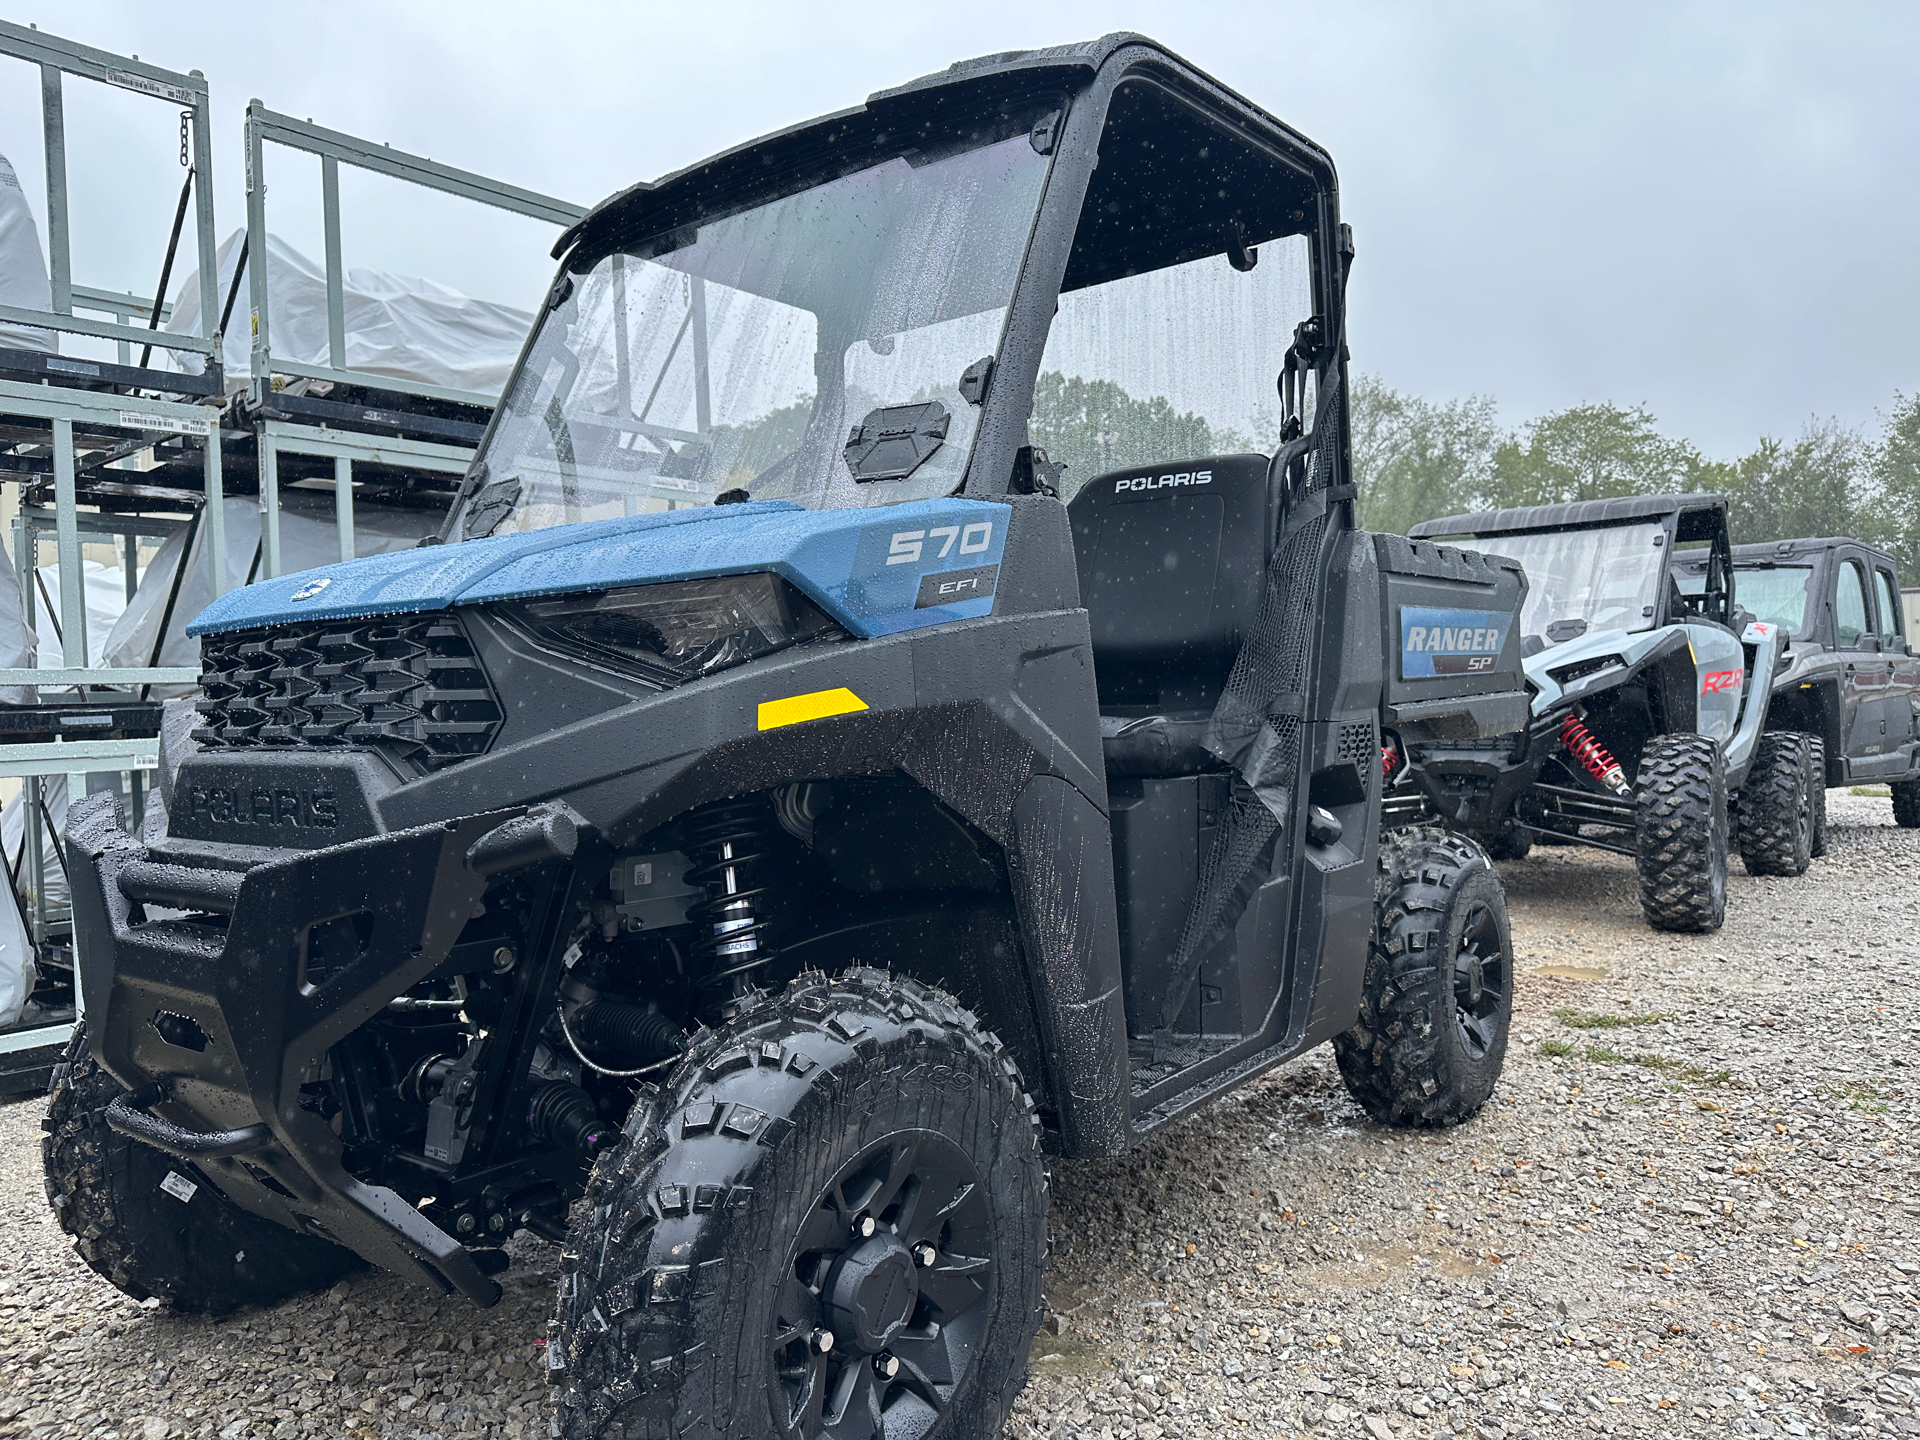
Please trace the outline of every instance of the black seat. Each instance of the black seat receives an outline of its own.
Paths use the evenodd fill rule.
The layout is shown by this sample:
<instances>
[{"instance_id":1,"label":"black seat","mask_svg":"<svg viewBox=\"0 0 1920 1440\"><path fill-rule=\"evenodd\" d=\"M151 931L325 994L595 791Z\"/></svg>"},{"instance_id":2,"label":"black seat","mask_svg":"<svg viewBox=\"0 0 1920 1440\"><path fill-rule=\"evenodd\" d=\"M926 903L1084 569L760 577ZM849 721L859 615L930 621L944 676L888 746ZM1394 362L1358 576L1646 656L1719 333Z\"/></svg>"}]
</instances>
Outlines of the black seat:
<instances>
[{"instance_id":1,"label":"black seat","mask_svg":"<svg viewBox=\"0 0 1920 1440\"><path fill-rule=\"evenodd\" d=\"M1258 614L1272 523L1266 456L1233 454L1113 471L1086 482L1069 504L1083 604L1090 614L1104 753L1110 776L1167 776L1193 774L1219 766L1203 745L1208 720L1242 640Z\"/></svg>"}]
</instances>

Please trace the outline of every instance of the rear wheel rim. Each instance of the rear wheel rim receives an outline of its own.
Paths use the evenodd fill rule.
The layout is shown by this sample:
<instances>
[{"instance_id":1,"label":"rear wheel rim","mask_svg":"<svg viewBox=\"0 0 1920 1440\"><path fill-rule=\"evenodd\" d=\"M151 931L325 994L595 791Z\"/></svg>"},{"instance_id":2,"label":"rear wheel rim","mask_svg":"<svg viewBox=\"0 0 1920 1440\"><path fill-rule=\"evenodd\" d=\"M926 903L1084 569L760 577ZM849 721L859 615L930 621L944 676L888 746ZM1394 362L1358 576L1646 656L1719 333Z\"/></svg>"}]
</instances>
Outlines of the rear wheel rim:
<instances>
[{"instance_id":1,"label":"rear wheel rim","mask_svg":"<svg viewBox=\"0 0 1920 1440\"><path fill-rule=\"evenodd\" d=\"M1504 1015L1511 982L1511 967L1495 916L1488 906L1476 903L1467 913L1453 967L1456 1029L1463 1049L1470 1059L1481 1060L1497 1045L1504 1022Z\"/></svg>"},{"instance_id":2,"label":"rear wheel rim","mask_svg":"<svg viewBox=\"0 0 1920 1440\"><path fill-rule=\"evenodd\" d=\"M772 1409L780 1434L790 1440L918 1440L947 1412L980 1351L998 1280L992 1210L976 1164L946 1136L909 1130L871 1144L848 1162L808 1212L781 1273L768 1339ZM912 1259L912 1279L905 1292L891 1261L902 1250ZM871 1278L856 1284L856 1270Z\"/></svg>"}]
</instances>

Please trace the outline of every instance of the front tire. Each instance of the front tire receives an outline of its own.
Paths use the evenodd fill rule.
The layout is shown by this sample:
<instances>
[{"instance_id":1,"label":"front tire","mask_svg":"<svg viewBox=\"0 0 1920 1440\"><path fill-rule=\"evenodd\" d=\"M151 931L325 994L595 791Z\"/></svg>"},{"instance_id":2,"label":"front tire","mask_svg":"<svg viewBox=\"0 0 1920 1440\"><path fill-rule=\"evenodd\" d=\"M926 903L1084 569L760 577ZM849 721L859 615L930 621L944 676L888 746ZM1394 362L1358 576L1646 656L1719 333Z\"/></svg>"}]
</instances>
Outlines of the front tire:
<instances>
[{"instance_id":1,"label":"front tire","mask_svg":"<svg viewBox=\"0 0 1920 1440\"><path fill-rule=\"evenodd\" d=\"M1750 774L1739 798L1738 847L1749 875L1795 877L1805 874L1811 861L1815 820L1808 738L1796 732L1765 732L1759 738Z\"/></svg>"},{"instance_id":2,"label":"front tire","mask_svg":"<svg viewBox=\"0 0 1920 1440\"><path fill-rule=\"evenodd\" d=\"M1896 824L1903 828L1920 828L1920 780L1909 780L1893 783L1890 787L1892 794L1893 813Z\"/></svg>"},{"instance_id":3,"label":"front tire","mask_svg":"<svg viewBox=\"0 0 1920 1440\"><path fill-rule=\"evenodd\" d=\"M1376 1122L1389 1125L1441 1127L1459 1123L1483 1108L1497 1084L1507 1048L1513 1001L1513 953L1503 887L1483 851L1470 841L1435 827L1399 831L1382 839L1374 934L1370 943L1358 1024L1333 1040L1337 1062L1349 1092Z\"/></svg>"},{"instance_id":4,"label":"front tire","mask_svg":"<svg viewBox=\"0 0 1920 1440\"><path fill-rule=\"evenodd\" d=\"M197 1168L109 1128L100 1112L125 1089L95 1062L78 1028L52 1083L42 1144L46 1192L62 1229L74 1239L74 1249L87 1266L135 1300L157 1298L181 1311L218 1315L328 1287L363 1264L351 1251L245 1211L221 1195Z\"/></svg>"},{"instance_id":5,"label":"front tire","mask_svg":"<svg viewBox=\"0 0 1920 1440\"><path fill-rule=\"evenodd\" d=\"M857 969L833 981L811 972L695 1044L661 1091L636 1106L624 1144L596 1163L585 1214L570 1234L559 1301L547 1348L550 1379L558 1385L556 1434L576 1440L637 1436L698 1440L866 1440L898 1435L954 1440L1000 1434L1021 1384L1039 1319L1047 1189L1033 1105L1005 1048L949 996L914 982Z\"/></svg>"},{"instance_id":6,"label":"front tire","mask_svg":"<svg viewBox=\"0 0 1920 1440\"><path fill-rule=\"evenodd\" d=\"M1695 934L1714 931L1724 924L1728 883L1729 811L1723 757L1717 742L1694 733L1655 736L1642 752L1636 788L1636 863L1643 916L1654 930Z\"/></svg>"},{"instance_id":7,"label":"front tire","mask_svg":"<svg viewBox=\"0 0 1920 1440\"><path fill-rule=\"evenodd\" d=\"M1828 853L1827 817L1827 794L1828 782L1824 739L1817 736L1809 736L1809 769L1813 803L1813 835L1810 853L1813 858L1820 858Z\"/></svg>"}]
</instances>

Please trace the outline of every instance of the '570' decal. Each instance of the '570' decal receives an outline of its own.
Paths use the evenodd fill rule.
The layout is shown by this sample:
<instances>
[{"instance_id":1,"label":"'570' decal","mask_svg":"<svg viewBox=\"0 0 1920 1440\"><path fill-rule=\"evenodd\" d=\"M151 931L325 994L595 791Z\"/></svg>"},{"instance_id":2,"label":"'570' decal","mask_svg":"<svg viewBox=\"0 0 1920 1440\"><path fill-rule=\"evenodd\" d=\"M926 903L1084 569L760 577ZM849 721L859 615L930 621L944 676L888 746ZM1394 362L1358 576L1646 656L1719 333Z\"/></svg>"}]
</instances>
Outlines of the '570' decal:
<instances>
[{"instance_id":1,"label":"'570' decal","mask_svg":"<svg viewBox=\"0 0 1920 1440\"><path fill-rule=\"evenodd\" d=\"M892 533L886 560L888 566L917 563L922 559L924 546L939 543L935 558L945 559L956 551L962 555L984 553L991 549L993 522L979 522L961 526L938 526L925 530L911 530Z\"/></svg>"}]
</instances>

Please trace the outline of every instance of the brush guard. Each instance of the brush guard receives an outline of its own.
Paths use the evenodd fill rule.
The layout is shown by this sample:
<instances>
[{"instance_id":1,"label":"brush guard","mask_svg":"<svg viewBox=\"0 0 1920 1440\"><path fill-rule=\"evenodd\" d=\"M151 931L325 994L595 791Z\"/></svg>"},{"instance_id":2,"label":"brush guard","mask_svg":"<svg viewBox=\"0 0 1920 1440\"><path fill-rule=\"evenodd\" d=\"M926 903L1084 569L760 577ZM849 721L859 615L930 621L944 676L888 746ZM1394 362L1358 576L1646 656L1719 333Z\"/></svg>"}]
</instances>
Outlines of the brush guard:
<instances>
[{"instance_id":1,"label":"brush guard","mask_svg":"<svg viewBox=\"0 0 1920 1440\"><path fill-rule=\"evenodd\" d=\"M433 971L450 952L506 852L519 864L570 854L572 829L516 812L485 814L307 852L265 851L246 869L157 862L123 830L113 797L96 796L73 807L64 839L78 933L86 935L79 966L90 1042L100 1063L129 1089L103 1117L114 1129L191 1163L234 1202L297 1230L321 1235L389 1271L421 1277L488 1307L501 1293L468 1250L392 1189L363 1182L344 1168L342 1142L319 1111L303 1104L302 1086L320 1078L329 1049ZM314 932L343 923L360 938L349 959L329 947L327 969L311 966ZM190 913L149 916L148 905Z\"/></svg>"}]
</instances>

